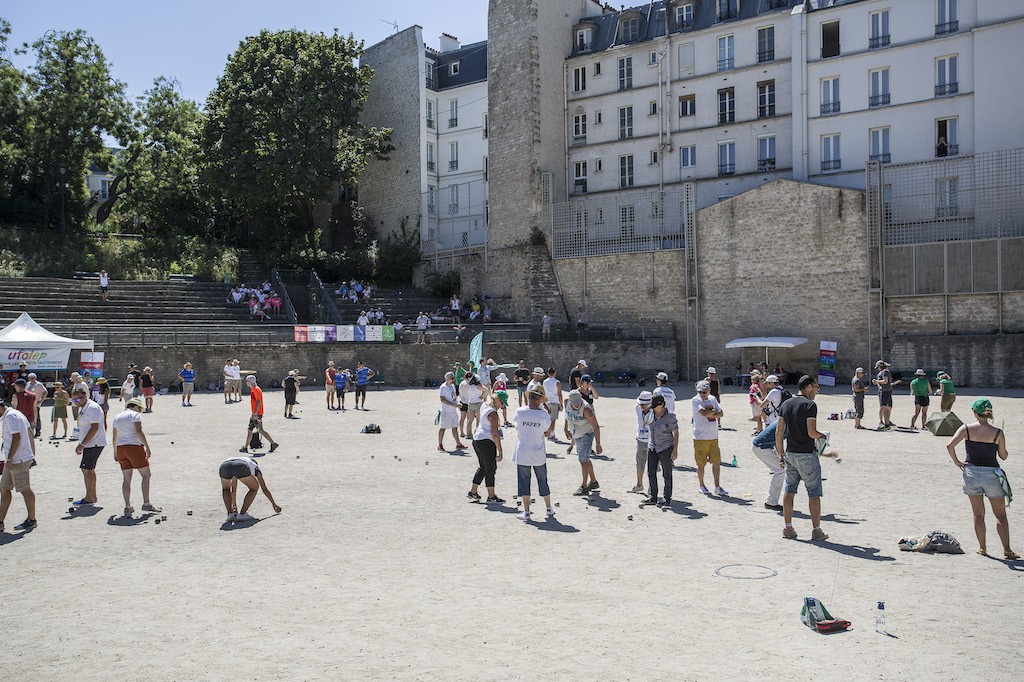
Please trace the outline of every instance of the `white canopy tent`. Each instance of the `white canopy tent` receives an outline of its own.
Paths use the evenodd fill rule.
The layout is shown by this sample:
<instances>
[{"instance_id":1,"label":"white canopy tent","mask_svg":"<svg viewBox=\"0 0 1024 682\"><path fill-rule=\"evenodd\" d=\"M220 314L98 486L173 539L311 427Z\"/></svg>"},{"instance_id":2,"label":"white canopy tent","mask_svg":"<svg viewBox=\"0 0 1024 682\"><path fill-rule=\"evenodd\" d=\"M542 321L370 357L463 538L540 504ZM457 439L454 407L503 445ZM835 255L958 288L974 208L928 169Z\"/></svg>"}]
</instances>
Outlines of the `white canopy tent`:
<instances>
[{"instance_id":1,"label":"white canopy tent","mask_svg":"<svg viewBox=\"0 0 1024 682\"><path fill-rule=\"evenodd\" d=\"M16 320L0 331L0 362L7 368L16 367L23 361L27 363L29 370L44 371L62 370L67 368L71 349L94 350L93 340L81 340L60 336L49 331L34 321L28 314L23 312Z\"/></svg>"},{"instance_id":2,"label":"white canopy tent","mask_svg":"<svg viewBox=\"0 0 1024 682\"><path fill-rule=\"evenodd\" d=\"M746 338L734 339L726 344L726 349L745 348L758 348L763 347L765 350L765 364L768 365L768 348L793 348L807 342L808 338L798 337L752 337Z\"/></svg>"}]
</instances>

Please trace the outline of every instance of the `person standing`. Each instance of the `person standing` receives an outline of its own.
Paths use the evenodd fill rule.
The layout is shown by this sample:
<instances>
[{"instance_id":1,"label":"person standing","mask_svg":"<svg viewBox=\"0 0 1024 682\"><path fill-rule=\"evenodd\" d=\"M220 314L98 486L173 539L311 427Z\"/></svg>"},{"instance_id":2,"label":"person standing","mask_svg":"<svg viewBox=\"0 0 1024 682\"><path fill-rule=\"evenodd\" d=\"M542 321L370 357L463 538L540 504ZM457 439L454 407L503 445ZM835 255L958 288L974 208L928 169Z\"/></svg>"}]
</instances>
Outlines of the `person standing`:
<instances>
[{"instance_id":1,"label":"person standing","mask_svg":"<svg viewBox=\"0 0 1024 682\"><path fill-rule=\"evenodd\" d=\"M426 332L430 324L430 318L420 311L416 319L417 331L417 338L416 345L422 345L426 343Z\"/></svg>"},{"instance_id":2,"label":"person standing","mask_svg":"<svg viewBox=\"0 0 1024 682\"><path fill-rule=\"evenodd\" d=\"M764 397L760 373L755 369L750 370L750 385L748 391L750 405L752 413L751 421L755 421L755 428L752 435L756 435L762 431L764 427L764 416L760 408L760 404Z\"/></svg>"},{"instance_id":3,"label":"person standing","mask_svg":"<svg viewBox=\"0 0 1024 682\"><path fill-rule=\"evenodd\" d=\"M542 383L546 398L547 409L551 417L551 424L548 433L549 440L557 442L554 432L555 424L558 418L560 409L563 403L563 399L561 383L556 376L556 371L554 367L549 367L547 371L547 378Z\"/></svg>"},{"instance_id":4,"label":"person standing","mask_svg":"<svg viewBox=\"0 0 1024 682\"><path fill-rule=\"evenodd\" d=\"M799 394L788 400L781 407L775 435L775 446L780 455L780 463L785 468L785 492L783 498L784 527L783 538L796 540L797 534L792 524L794 502L799 483L803 481L808 497L808 507L812 523L812 540L824 541L829 537L820 526L821 514L822 481L820 460L815 440L826 437L816 428L817 408L814 399L818 391L818 382L806 374L798 382Z\"/></svg>"},{"instance_id":5,"label":"person standing","mask_svg":"<svg viewBox=\"0 0 1024 682\"><path fill-rule=\"evenodd\" d=\"M36 412L36 405L37 399L35 394L27 390L27 380L19 377L15 382L15 393L12 400L12 407L23 414L29 422L30 426L34 427Z\"/></svg>"},{"instance_id":6,"label":"person standing","mask_svg":"<svg viewBox=\"0 0 1024 682\"><path fill-rule=\"evenodd\" d=\"M364 362L360 360L357 364L355 380L356 378L355 399L356 405L355 409L360 409L365 410L365 404L368 382L376 374L373 370L365 366ZM360 396L362 397L361 403Z\"/></svg>"},{"instance_id":7,"label":"person standing","mask_svg":"<svg viewBox=\"0 0 1024 682\"><path fill-rule=\"evenodd\" d=\"M135 397L135 392L136 386L134 377L132 374L128 374L122 384L120 392L120 400L126 404L127 402Z\"/></svg>"},{"instance_id":8,"label":"person standing","mask_svg":"<svg viewBox=\"0 0 1024 682\"><path fill-rule=\"evenodd\" d=\"M508 381L506 374L502 372L495 379L492 388L495 396L500 400L501 404L500 409L502 413L502 427L509 428L512 426L507 417L507 409L509 401L507 381Z\"/></svg>"},{"instance_id":9,"label":"person standing","mask_svg":"<svg viewBox=\"0 0 1024 682\"><path fill-rule=\"evenodd\" d=\"M710 385L710 395L714 397L716 401L721 402L721 385L717 375L717 369L713 366L709 366L707 369L707 374L706 379ZM718 428L721 428L721 420L720 417L717 421Z\"/></svg>"},{"instance_id":10,"label":"person standing","mask_svg":"<svg viewBox=\"0 0 1024 682\"><path fill-rule=\"evenodd\" d=\"M262 422L264 414L264 403L262 390L257 383L257 379L255 375L248 375L245 382L249 385L250 389L251 414L248 427L246 440L244 445L239 451L247 454L252 437L254 431L258 431L262 436L266 437L270 444L269 452L272 453L278 448L278 443L274 441L270 434L264 430Z\"/></svg>"},{"instance_id":11,"label":"person standing","mask_svg":"<svg viewBox=\"0 0 1024 682\"><path fill-rule=\"evenodd\" d=\"M450 309L452 313L454 324L461 324L461 308L462 302L457 294L453 294L450 300Z\"/></svg>"},{"instance_id":12,"label":"person standing","mask_svg":"<svg viewBox=\"0 0 1024 682\"><path fill-rule=\"evenodd\" d=\"M779 503L785 479L785 471L781 463L779 453L775 448L775 434L778 427L777 422L773 422L754 437L752 444L753 454L768 467L771 476L766 499L764 505L767 510L782 511L784 507Z\"/></svg>"},{"instance_id":13,"label":"person standing","mask_svg":"<svg viewBox=\"0 0 1024 682\"><path fill-rule=\"evenodd\" d=\"M96 382L96 387L94 400L102 409L104 416L104 427L107 428L107 418L109 410L111 388L108 380L104 377L99 377ZM76 411L72 402L73 412Z\"/></svg>"},{"instance_id":14,"label":"person standing","mask_svg":"<svg viewBox=\"0 0 1024 682\"><path fill-rule=\"evenodd\" d=\"M920 368L915 371L915 378L911 382L911 392L914 398L915 411L910 424L910 429L916 429L915 424L919 414L921 419L921 431L926 429L925 423L927 419L927 409L929 405L929 398L932 388L930 382L927 378L923 369Z\"/></svg>"},{"instance_id":15,"label":"person standing","mask_svg":"<svg viewBox=\"0 0 1024 682\"><path fill-rule=\"evenodd\" d=\"M345 411L345 396L350 379L350 371L347 369L335 372L334 382L336 394L338 402L338 411Z\"/></svg>"},{"instance_id":16,"label":"person standing","mask_svg":"<svg viewBox=\"0 0 1024 682\"><path fill-rule=\"evenodd\" d=\"M124 516L130 519L135 510L131 505L131 485L134 471L138 469L141 479L141 487L143 498L142 511L156 513L162 511L151 503L150 494L151 471L149 464L152 453L142 426L142 414L145 404L142 398L134 398L128 402L125 410L112 420L112 440L115 450L115 459L119 464L123 473L122 490L125 503Z\"/></svg>"},{"instance_id":17,"label":"person standing","mask_svg":"<svg viewBox=\"0 0 1024 682\"><path fill-rule=\"evenodd\" d=\"M566 416L564 426L564 431L567 439L576 445L578 459L581 465L582 481L581 487L573 494L577 496L587 496L591 491L599 490L600 486L596 478L591 457L592 450L598 454L602 454L600 427L597 421L593 407L584 400L579 390L571 390L565 403Z\"/></svg>"},{"instance_id":18,"label":"person standing","mask_svg":"<svg viewBox=\"0 0 1024 682\"><path fill-rule=\"evenodd\" d=\"M223 380L223 387L224 403L228 405L231 401L232 395L232 379L233 367L231 358L228 358L222 370Z\"/></svg>"},{"instance_id":19,"label":"person standing","mask_svg":"<svg viewBox=\"0 0 1024 682\"><path fill-rule=\"evenodd\" d=\"M514 374L518 396L518 406L523 406L524 402L525 394L530 378L530 372L525 365L525 360L520 359Z\"/></svg>"},{"instance_id":20,"label":"person standing","mask_svg":"<svg viewBox=\"0 0 1024 682\"><path fill-rule=\"evenodd\" d=\"M587 324L586 316L582 308L578 308L576 318L577 337L579 341L583 339Z\"/></svg>"},{"instance_id":21,"label":"person standing","mask_svg":"<svg viewBox=\"0 0 1024 682\"><path fill-rule=\"evenodd\" d=\"M552 317L549 312L546 311L542 317L542 336L543 340L550 340L551 336L551 329Z\"/></svg>"},{"instance_id":22,"label":"person standing","mask_svg":"<svg viewBox=\"0 0 1024 682\"><path fill-rule=\"evenodd\" d=\"M487 391L486 387L482 385L481 377L477 374L467 373L466 378L467 388L466 393L467 411L465 431L467 437L472 438L475 431L479 424L480 418L480 413Z\"/></svg>"},{"instance_id":23,"label":"person standing","mask_svg":"<svg viewBox=\"0 0 1024 682\"><path fill-rule=\"evenodd\" d=\"M441 405L439 418L438 451L446 451L443 445L444 434L447 429L451 430L456 443L456 449L461 450L466 449L460 438L460 411L458 406L457 389L454 382L456 377L455 373L450 371L445 374L445 381L439 388L438 394Z\"/></svg>"},{"instance_id":24,"label":"person standing","mask_svg":"<svg viewBox=\"0 0 1024 682\"><path fill-rule=\"evenodd\" d=\"M570 371L569 380L569 390L579 389L580 381L588 366L586 361L584 359L580 359L575 367Z\"/></svg>"},{"instance_id":25,"label":"person standing","mask_svg":"<svg viewBox=\"0 0 1024 682\"><path fill-rule=\"evenodd\" d=\"M516 409L513 420L517 434L517 442L513 452L512 461L517 465L517 493L524 509L516 517L526 522L531 519L530 505L532 476L536 476L539 494L544 498L547 509L547 517L553 517L555 513L551 504L547 470L545 437L550 427L550 416L544 406L546 397L543 387L539 385L530 388L527 392L528 405Z\"/></svg>"},{"instance_id":26,"label":"person standing","mask_svg":"<svg viewBox=\"0 0 1024 682\"><path fill-rule=\"evenodd\" d=\"M79 408L78 426L80 439L75 451L81 458L80 465L85 487L85 494L75 505L93 505L98 501L97 488L96 466L101 453L106 446L106 433L105 416L100 406L88 397L88 392L83 389L75 389L72 393L72 400Z\"/></svg>"},{"instance_id":27,"label":"person standing","mask_svg":"<svg viewBox=\"0 0 1024 682\"><path fill-rule=\"evenodd\" d=\"M28 374L28 381L26 385L26 391L30 392L35 397L34 408L34 418L32 422L34 425L34 434L35 438L41 438L41 408L48 395L48 391L43 383L39 382L35 373Z\"/></svg>"},{"instance_id":28,"label":"person standing","mask_svg":"<svg viewBox=\"0 0 1024 682\"><path fill-rule=\"evenodd\" d=\"M27 513L26 520L14 528L18 530L31 530L37 526L35 493L31 488L30 471L35 455L34 439L31 434L31 424L21 411L11 408L0 400L0 424L2 424L2 446L0 450L3 460L2 474L0 474L0 533L4 532L4 522L12 500L14 491L21 493L25 502Z\"/></svg>"},{"instance_id":29,"label":"person standing","mask_svg":"<svg viewBox=\"0 0 1024 682\"><path fill-rule=\"evenodd\" d=\"M49 440L58 440L56 434L58 420L63 424L63 434L60 438L66 438L68 434L68 428L67 423L68 411L67 407L70 400L70 395L64 390L62 382L56 381L54 387L54 392L53 397L54 403L52 421L52 434Z\"/></svg>"},{"instance_id":30,"label":"person standing","mask_svg":"<svg viewBox=\"0 0 1024 682\"><path fill-rule=\"evenodd\" d=\"M502 460L503 454L497 411L501 404L497 395L488 394L480 411L480 423L473 437L473 449L478 458L479 466L472 480L471 488L467 495L471 500L480 501L479 484L484 483L488 493L485 504L501 504L505 501L497 496L495 490L496 464Z\"/></svg>"},{"instance_id":31,"label":"person standing","mask_svg":"<svg viewBox=\"0 0 1024 682\"><path fill-rule=\"evenodd\" d=\"M692 411L694 456L697 467L697 474L700 492L706 495L710 494L705 484L704 473L707 463L711 464L714 483L714 494L727 497L728 493L720 485L720 473L721 455L719 443L719 421L724 413L718 400L712 395L710 382L705 379L696 384L697 393L691 401Z\"/></svg>"},{"instance_id":32,"label":"person standing","mask_svg":"<svg viewBox=\"0 0 1024 682\"><path fill-rule=\"evenodd\" d=\"M774 423L778 418L779 412L784 401L784 390L779 385L779 378L773 374L766 377L765 381L768 391L764 398L759 405L765 415L765 420L767 425Z\"/></svg>"},{"instance_id":33,"label":"person standing","mask_svg":"<svg viewBox=\"0 0 1024 682\"><path fill-rule=\"evenodd\" d=\"M182 383L182 406L192 406L191 401L195 383L196 373L191 362L186 362L178 375Z\"/></svg>"},{"instance_id":34,"label":"person standing","mask_svg":"<svg viewBox=\"0 0 1024 682\"><path fill-rule=\"evenodd\" d=\"M545 376L543 368L538 366L533 368L530 380L527 385L527 392L534 387L539 387L543 392L543 383Z\"/></svg>"},{"instance_id":35,"label":"person standing","mask_svg":"<svg viewBox=\"0 0 1024 682\"><path fill-rule=\"evenodd\" d=\"M105 270L101 270L99 276L99 282L101 297L102 302L108 302L109 292L109 278L107 273Z\"/></svg>"},{"instance_id":36,"label":"person standing","mask_svg":"<svg viewBox=\"0 0 1024 682\"><path fill-rule=\"evenodd\" d=\"M469 420L468 404L469 400L469 380L472 374L468 374L463 370L461 382L459 379L459 371L462 367L457 362L455 372L457 384L458 409L460 414L458 437L464 437L471 438L471 434L467 435L468 428L467 423Z\"/></svg>"},{"instance_id":37,"label":"person standing","mask_svg":"<svg viewBox=\"0 0 1024 682\"><path fill-rule=\"evenodd\" d=\"M293 413L294 404L297 404L297 399L299 391L299 382L297 369L289 370L287 377L282 382L284 390L285 401L284 416L285 419L297 419Z\"/></svg>"},{"instance_id":38,"label":"person standing","mask_svg":"<svg viewBox=\"0 0 1024 682\"><path fill-rule=\"evenodd\" d=\"M636 462L637 480L636 485L628 492L635 493L644 493L643 479L647 469L647 463L650 434L649 424L654 415L651 409L652 393L648 391L642 391L637 398L635 410L637 419L637 425L636 440L637 444L636 455Z\"/></svg>"},{"instance_id":39,"label":"person standing","mask_svg":"<svg viewBox=\"0 0 1024 682\"><path fill-rule=\"evenodd\" d=\"M146 366L143 370L141 376L141 391L145 406L144 413L152 413L152 409L155 392L155 380L152 367Z\"/></svg>"},{"instance_id":40,"label":"person standing","mask_svg":"<svg viewBox=\"0 0 1024 682\"><path fill-rule=\"evenodd\" d=\"M337 371L333 360L328 362L325 372L325 388L327 408L330 411L335 409L335 400L337 392L335 378Z\"/></svg>"},{"instance_id":41,"label":"person standing","mask_svg":"<svg viewBox=\"0 0 1024 682\"><path fill-rule=\"evenodd\" d=\"M678 457L678 441L679 437L677 416L667 411L664 396L653 396L651 400L651 417L648 422L649 432L649 443L647 459L647 465L649 489L646 504L671 505L673 489L673 463ZM664 481L664 497L659 497L657 472L660 465Z\"/></svg>"},{"instance_id":42,"label":"person standing","mask_svg":"<svg viewBox=\"0 0 1024 682\"><path fill-rule=\"evenodd\" d=\"M861 423L865 410L865 396L867 383L865 379L865 372L862 367L858 367L851 382L855 416L854 429L865 429Z\"/></svg>"},{"instance_id":43,"label":"person standing","mask_svg":"<svg viewBox=\"0 0 1024 682\"><path fill-rule=\"evenodd\" d=\"M589 405L593 406L596 399L600 397L594 385L593 380L590 374L583 374L580 380L578 391L579 390L584 401Z\"/></svg>"},{"instance_id":44,"label":"person standing","mask_svg":"<svg viewBox=\"0 0 1024 682\"><path fill-rule=\"evenodd\" d=\"M935 394L941 395L940 402L940 412L950 412L956 399L956 393L954 384L948 373L940 370L937 374L937 378L939 386Z\"/></svg>"},{"instance_id":45,"label":"person standing","mask_svg":"<svg viewBox=\"0 0 1024 682\"><path fill-rule=\"evenodd\" d=\"M676 396L673 390L668 385L668 373L661 371L656 376L656 387L653 392L653 395L660 395L664 396L667 410L674 414L674 408Z\"/></svg>"},{"instance_id":46,"label":"person standing","mask_svg":"<svg viewBox=\"0 0 1024 682\"><path fill-rule=\"evenodd\" d=\"M892 375L889 369L891 365L880 359L875 365L876 374L876 378L872 380L872 384L878 387L879 405L879 416L880 422L877 430L884 431L892 430L893 425L891 420L893 380Z\"/></svg>"},{"instance_id":47,"label":"person standing","mask_svg":"<svg viewBox=\"0 0 1024 682\"><path fill-rule=\"evenodd\" d=\"M221 483L223 500L227 512L226 523L255 521L256 519L247 513L261 489L277 514L283 510L275 501L266 483L259 467L252 458L228 458L220 464L218 473ZM247 486L248 490L243 501L242 509L238 511L236 494L238 481Z\"/></svg>"},{"instance_id":48,"label":"person standing","mask_svg":"<svg viewBox=\"0 0 1024 682\"><path fill-rule=\"evenodd\" d=\"M237 358L234 358L231 363L232 367L231 378L234 396L234 400L237 402L242 402L242 386L240 362Z\"/></svg>"},{"instance_id":49,"label":"person standing","mask_svg":"<svg viewBox=\"0 0 1024 682\"><path fill-rule=\"evenodd\" d=\"M981 397L973 403L971 408L977 421L960 427L947 444L947 451L953 463L961 469L963 478L963 491L969 498L972 508L975 531L979 544L978 555L987 556L984 498L987 497L996 521L996 530L1003 547L1005 559L1016 560L1020 558L1010 547L1009 532L1006 510L1008 484L1004 487L1005 475L999 465L999 459L1006 461L1008 456L1005 433L990 423L993 416L992 402ZM955 447L966 438L966 458L963 462L957 458Z\"/></svg>"}]
</instances>

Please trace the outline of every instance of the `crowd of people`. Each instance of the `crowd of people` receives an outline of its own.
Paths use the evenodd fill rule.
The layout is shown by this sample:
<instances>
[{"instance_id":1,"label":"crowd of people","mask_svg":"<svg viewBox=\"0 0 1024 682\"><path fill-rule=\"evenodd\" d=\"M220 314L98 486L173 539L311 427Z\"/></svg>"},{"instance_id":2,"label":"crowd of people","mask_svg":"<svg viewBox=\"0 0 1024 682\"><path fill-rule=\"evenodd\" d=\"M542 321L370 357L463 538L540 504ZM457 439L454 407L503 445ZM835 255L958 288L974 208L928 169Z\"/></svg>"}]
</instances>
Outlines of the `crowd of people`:
<instances>
[{"instance_id":1,"label":"crowd of people","mask_svg":"<svg viewBox=\"0 0 1024 682\"><path fill-rule=\"evenodd\" d=\"M369 302L372 297L373 287L371 283L358 281L353 278L348 282L342 281L335 293L335 294L348 299L354 304L360 302Z\"/></svg>"},{"instance_id":2,"label":"crowd of people","mask_svg":"<svg viewBox=\"0 0 1024 682\"><path fill-rule=\"evenodd\" d=\"M243 305L247 307L252 317L261 321L270 321L274 315L281 315L283 303L282 296L274 290L269 279L265 279L261 285L251 286L243 284L233 287L228 296L228 303L236 305Z\"/></svg>"}]
</instances>

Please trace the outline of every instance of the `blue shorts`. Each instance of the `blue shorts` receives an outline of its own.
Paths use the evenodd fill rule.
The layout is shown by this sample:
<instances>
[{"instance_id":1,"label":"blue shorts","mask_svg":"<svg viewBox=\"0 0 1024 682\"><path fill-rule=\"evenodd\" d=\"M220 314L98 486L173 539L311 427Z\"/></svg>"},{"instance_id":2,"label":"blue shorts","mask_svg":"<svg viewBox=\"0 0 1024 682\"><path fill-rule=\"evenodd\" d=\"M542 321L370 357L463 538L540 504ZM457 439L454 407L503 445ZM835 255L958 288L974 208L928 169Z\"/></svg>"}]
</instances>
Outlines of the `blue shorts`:
<instances>
[{"instance_id":1,"label":"blue shorts","mask_svg":"<svg viewBox=\"0 0 1024 682\"><path fill-rule=\"evenodd\" d=\"M575 445L577 450L578 458L579 462L585 462L589 461L591 456L593 443L595 438L594 432L591 432L574 438Z\"/></svg>"},{"instance_id":2,"label":"blue shorts","mask_svg":"<svg viewBox=\"0 0 1024 682\"><path fill-rule=\"evenodd\" d=\"M995 473L995 467L977 466L967 464L963 472L963 493L969 496L984 496L990 498L1005 498L1005 493L999 480Z\"/></svg>"},{"instance_id":3,"label":"blue shorts","mask_svg":"<svg viewBox=\"0 0 1024 682\"><path fill-rule=\"evenodd\" d=\"M822 497L822 483L820 461L817 453L798 453L786 452L784 457L786 478L785 483L785 492L789 494L797 494L799 482L803 480L808 497Z\"/></svg>"}]
</instances>

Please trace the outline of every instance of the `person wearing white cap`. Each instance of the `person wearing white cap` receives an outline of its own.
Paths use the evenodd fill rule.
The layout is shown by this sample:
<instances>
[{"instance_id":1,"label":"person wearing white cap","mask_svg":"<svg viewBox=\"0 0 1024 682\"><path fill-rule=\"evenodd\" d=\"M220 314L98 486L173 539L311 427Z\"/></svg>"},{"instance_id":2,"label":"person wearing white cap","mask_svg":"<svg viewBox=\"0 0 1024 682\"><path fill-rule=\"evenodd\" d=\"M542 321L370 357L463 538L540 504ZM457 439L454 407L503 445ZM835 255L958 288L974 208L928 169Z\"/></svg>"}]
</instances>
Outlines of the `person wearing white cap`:
<instances>
[{"instance_id":1,"label":"person wearing white cap","mask_svg":"<svg viewBox=\"0 0 1024 682\"><path fill-rule=\"evenodd\" d=\"M892 429L893 425L891 421L892 399L892 392L894 384L892 375L889 369L891 365L883 360L879 360L874 367L877 373L876 378L872 380L871 384L877 386L879 398L879 426L877 430L884 431L888 431Z\"/></svg>"},{"instance_id":2,"label":"person wearing white cap","mask_svg":"<svg viewBox=\"0 0 1024 682\"><path fill-rule=\"evenodd\" d=\"M539 494L544 498L547 509L547 516L552 517L555 513L551 504L550 491L547 474L547 460L545 435L550 426L550 416L545 407L545 392L539 384L527 390L528 405L517 409L513 418L517 436L517 442L511 459L517 466L517 493L524 509L516 517L527 522L531 519L530 505L532 476L536 476Z\"/></svg>"},{"instance_id":3,"label":"person wearing white cap","mask_svg":"<svg viewBox=\"0 0 1024 682\"><path fill-rule=\"evenodd\" d=\"M864 377L865 372L863 367L856 367L855 375L851 381L851 386L853 394L853 398L855 417L854 429L862 429L866 428L861 425L861 421L864 415L864 403L867 383Z\"/></svg>"},{"instance_id":4,"label":"person wearing white cap","mask_svg":"<svg viewBox=\"0 0 1024 682\"><path fill-rule=\"evenodd\" d=\"M557 439L554 434L554 427L559 415L560 409L563 403L563 397L561 383L556 376L556 371L554 367L549 367L547 373L547 377L542 383L546 398L548 411L551 416L551 426L548 432L548 436L549 440L557 442Z\"/></svg>"},{"instance_id":5,"label":"person wearing white cap","mask_svg":"<svg viewBox=\"0 0 1024 682\"><path fill-rule=\"evenodd\" d=\"M508 422L507 413L507 408L509 400L508 391L508 376L503 372L498 374L493 383L491 389L501 402L501 408L503 422L502 423L505 428L510 428L512 425Z\"/></svg>"},{"instance_id":6,"label":"person wearing white cap","mask_svg":"<svg viewBox=\"0 0 1024 682\"><path fill-rule=\"evenodd\" d=\"M925 430L925 422L927 418L927 409L929 405L929 397L932 387L923 369L920 368L915 371L915 377L910 384L911 392L914 398L915 411L910 424L910 429L916 429L915 424L919 414L921 418L921 424L920 429Z\"/></svg>"},{"instance_id":7,"label":"person wearing white cap","mask_svg":"<svg viewBox=\"0 0 1024 682\"><path fill-rule=\"evenodd\" d=\"M720 382L717 376L717 369L713 366L709 366L707 369L707 375L705 380L709 382L710 388L710 395L713 396L720 404L721 396ZM718 427L721 428L721 419L717 419Z\"/></svg>"},{"instance_id":8,"label":"person wearing white cap","mask_svg":"<svg viewBox=\"0 0 1024 682\"><path fill-rule=\"evenodd\" d=\"M443 440L446 429L450 429L455 440L457 449L462 450L466 448L461 442L458 431L460 419L460 414L458 405L457 392L454 382L456 376L454 372L446 372L445 381L440 387L438 392L441 405L438 421L439 428L438 437L438 451L446 451L443 445Z\"/></svg>"},{"instance_id":9,"label":"person wearing white cap","mask_svg":"<svg viewBox=\"0 0 1024 682\"><path fill-rule=\"evenodd\" d=\"M582 376L588 368L588 363L583 359L579 359L577 365L577 366L572 369L569 376L569 390L579 389Z\"/></svg>"},{"instance_id":10,"label":"person wearing white cap","mask_svg":"<svg viewBox=\"0 0 1024 682\"><path fill-rule=\"evenodd\" d=\"M724 413L718 401L710 392L710 382L705 379L696 383L697 395L691 400L692 412L694 456L697 467L697 474L700 492L706 495L710 494L704 479L704 471L707 464L711 462L716 495L727 497L728 493L720 485L720 475L721 453L719 443L718 421Z\"/></svg>"},{"instance_id":11,"label":"person wearing white cap","mask_svg":"<svg viewBox=\"0 0 1024 682\"><path fill-rule=\"evenodd\" d=\"M787 399L786 392L779 384L779 377L773 374L764 379L769 390L764 399L760 401L759 406L765 415L765 426L773 424L778 419L779 411L783 402Z\"/></svg>"},{"instance_id":12,"label":"person wearing white cap","mask_svg":"<svg viewBox=\"0 0 1024 682\"><path fill-rule=\"evenodd\" d=\"M578 459L581 465L582 479L581 487L573 494L577 496L585 496L600 487L595 475L591 455L592 448L597 455L602 453L600 428L592 406L584 400L579 390L571 390L565 403L566 415L564 426L566 438L576 444Z\"/></svg>"},{"instance_id":13,"label":"person wearing white cap","mask_svg":"<svg viewBox=\"0 0 1024 682\"><path fill-rule=\"evenodd\" d=\"M676 397L674 391L668 385L668 374L664 372L659 372L656 376L656 387L653 392L653 395L662 395L665 399L667 411L674 414L674 405Z\"/></svg>"},{"instance_id":14,"label":"person wearing white cap","mask_svg":"<svg viewBox=\"0 0 1024 682\"><path fill-rule=\"evenodd\" d=\"M642 391L637 398L635 410L637 419L637 429L636 436L637 446L636 455L637 483L629 492L634 493L644 493L643 478L647 468L647 462L650 434L650 422L653 417L653 413L651 409L652 393L648 391Z\"/></svg>"}]
</instances>

